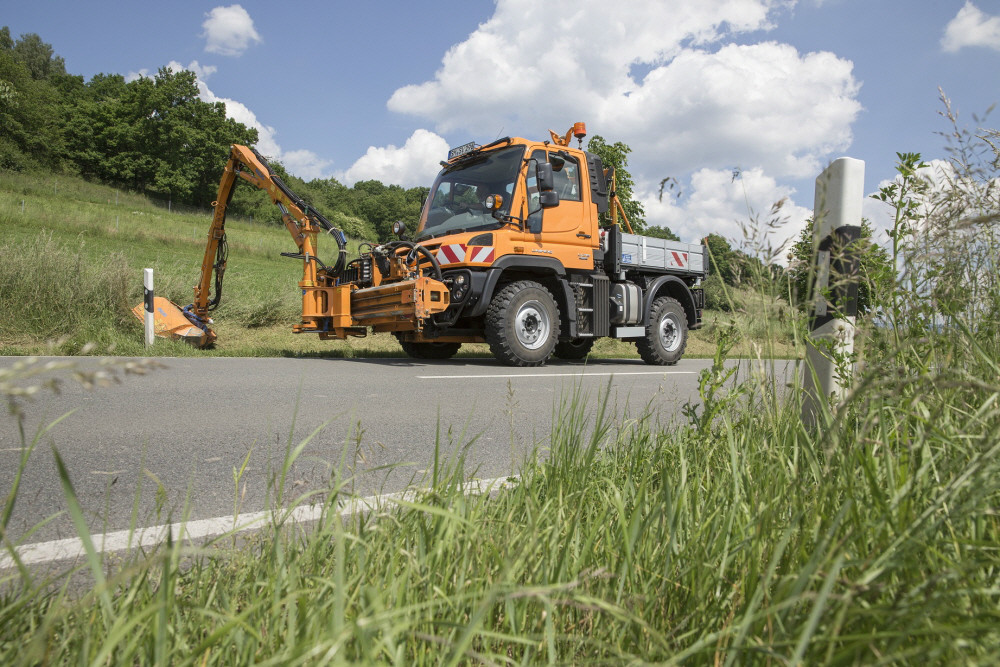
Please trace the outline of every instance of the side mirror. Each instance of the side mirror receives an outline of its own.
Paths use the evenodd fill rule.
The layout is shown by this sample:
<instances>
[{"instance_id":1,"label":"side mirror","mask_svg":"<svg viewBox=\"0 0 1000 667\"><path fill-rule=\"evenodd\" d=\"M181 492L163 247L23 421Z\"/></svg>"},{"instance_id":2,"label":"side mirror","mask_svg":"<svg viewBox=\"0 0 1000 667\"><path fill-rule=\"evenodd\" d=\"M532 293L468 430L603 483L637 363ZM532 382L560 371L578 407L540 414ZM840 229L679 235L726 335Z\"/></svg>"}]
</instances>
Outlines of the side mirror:
<instances>
[{"instance_id":1,"label":"side mirror","mask_svg":"<svg viewBox=\"0 0 1000 667\"><path fill-rule=\"evenodd\" d=\"M548 163L538 163L536 169L538 187L540 191L544 192L554 190L555 185L552 164Z\"/></svg>"},{"instance_id":2,"label":"side mirror","mask_svg":"<svg viewBox=\"0 0 1000 667\"><path fill-rule=\"evenodd\" d=\"M555 173L561 171L565 163L565 159L559 155L553 154L549 156L550 165L552 165L552 169Z\"/></svg>"},{"instance_id":3,"label":"side mirror","mask_svg":"<svg viewBox=\"0 0 1000 667\"><path fill-rule=\"evenodd\" d=\"M558 193L550 190L541 192L539 202L542 208L548 208L557 206L560 201Z\"/></svg>"}]
</instances>

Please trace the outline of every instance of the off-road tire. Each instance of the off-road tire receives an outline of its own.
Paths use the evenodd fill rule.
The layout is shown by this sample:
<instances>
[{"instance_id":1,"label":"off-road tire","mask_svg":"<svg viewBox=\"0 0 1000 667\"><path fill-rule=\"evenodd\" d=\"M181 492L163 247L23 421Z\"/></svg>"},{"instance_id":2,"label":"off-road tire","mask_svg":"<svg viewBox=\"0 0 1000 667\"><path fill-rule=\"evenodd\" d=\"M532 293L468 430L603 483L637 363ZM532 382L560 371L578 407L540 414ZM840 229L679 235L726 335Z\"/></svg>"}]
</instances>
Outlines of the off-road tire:
<instances>
[{"instance_id":1,"label":"off-road tire","mask_svg":"<svg viewBox=\"0 0 1000 667\"><path fill-rule=\"evenodd\" d=\"M559 341L556 345L554 351L554 356L560 359L567 360L578 360L586 358L593 346L595 341L593 338L578 338L564 341Z\"/></svg>"},{"instance_id":2,"label":"off-road tire","mask_svg":"<svg viewBox=\"0 0 1000 667\"><path fill-rule=\"evenodd\" d=\"M522 367L542 366L551 355L557 343L560 325L558 308L551 293L539 283L525 280L507 284L497 291L490 303L485 318L485 337L495 358L507 365Z\"/></svg>"},{"instance_id":3,"label":"off-road tire","mask_svg":"<svg viewBox=\"0 0 1000 667\"><path fill-rule=\"evenodd\" d=\"M432 360L444 360L449 359L455 355L461 347L461 343L453 342L414 342L399 340L400 344L407 356L415 359Z\"/></svg>"},{"instance_id":4,"label":"off-road tire","mask_svg":"<svg viewBox=\"0 0 1000 667\"><path fill-rule=\"evenodd\" d=\"M651 308L649 322L646 327L645 337L636 340L636 345L639 355L647 364L658 365L674 365L680 360L686 347L688 330L687 319L684 309L676 299L669 297L660 297L654 301Z\"/></svg>"}]
</instances>

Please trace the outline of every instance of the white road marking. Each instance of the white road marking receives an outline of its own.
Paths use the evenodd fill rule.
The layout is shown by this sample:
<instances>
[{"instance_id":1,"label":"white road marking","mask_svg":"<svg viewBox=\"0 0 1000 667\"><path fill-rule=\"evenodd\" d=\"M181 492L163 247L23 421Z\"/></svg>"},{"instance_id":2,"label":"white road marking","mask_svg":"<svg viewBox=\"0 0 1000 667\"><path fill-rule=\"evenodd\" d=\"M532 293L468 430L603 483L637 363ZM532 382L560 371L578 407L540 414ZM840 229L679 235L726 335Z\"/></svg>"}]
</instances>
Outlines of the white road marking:
<instances>
[{"instance_id":1,"label":"white road marking","mask_svg":"<svg viewBox=\"0 0 1000 667\"><path fill-rule=\"evenodd\" d=\"M517 374L461 375L445 375L417 376L417 379L477 379L500 378L537 378L560 377L598 377L632 375L666 375L689 374L697 374L699 371L644 371L642 372L605 372L583 373L547 373L533 374L529 373Z\"/></svg>"},{"instance_id":2,"label":"white road marking","mask_svg":"<svg viewBox=\"0 0 1000 667\"><path fill-rule=\"evenodd\" d=\"M98 552L113 552L140 548L149 548L165 542L168 534L175 543L185 539L191 541L223 535L234 534L265 526L272 517L285 517L293 523L306 523L318 520L323 514L323 506L309 505L287 510L264 511L178 523L139 528L134 531L125 530L91 536L91 541ZM21 545L13 549L24 566L50 562L83 558L86 552L79 537ZM399 492L350 499L340 504L337 514L344 516L377 510L389 503L414 502L425 489L417 488ZM468 495L476 495L509 488L520 479L518 475L512 475L501 478L469 481L463 485L463 492ZM15 567L15 560L8 552L0 555L0 571Z\"/></svg>"}]
</instances>

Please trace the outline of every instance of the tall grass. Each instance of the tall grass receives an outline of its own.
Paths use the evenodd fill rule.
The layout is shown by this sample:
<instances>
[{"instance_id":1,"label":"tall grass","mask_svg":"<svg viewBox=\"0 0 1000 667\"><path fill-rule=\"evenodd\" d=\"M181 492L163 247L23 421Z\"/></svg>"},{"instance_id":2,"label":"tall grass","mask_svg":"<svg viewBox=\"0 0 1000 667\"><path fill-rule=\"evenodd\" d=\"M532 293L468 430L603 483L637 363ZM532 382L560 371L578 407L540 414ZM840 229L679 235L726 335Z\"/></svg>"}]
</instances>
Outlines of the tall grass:
<instances>
[{"instance_id":1,"label":"tall grass","mask_svg":"<svg viewBox=\"0 0 1000 667\"><path fill-rule=\"evenodd\" d=\"M1000 657L998 619L1000 411L996 343L969 358L962 375L866 376L848 402L817 432L802 427L798 406L762 375L733 386L723 358L701 378L701 403L688 408L685 422L664 429L653 407L619 419L600 413L587 422L584 395L568 396L558 409L547 457L532 456L510 488L493 496L468 496L460 448L432 471L420 496L343 519L336 510L349 500L349 479L333 473L328 493L298 501L320 503L326 513L310 531L288 530L286 510L276 508L271 526L238 547L229 535L201 548L170 542L150 553L134 555L82 596L54 580L35 581L27 574L11 574L0 597L0 656L6 664L54 662L209 664L345 662L423 664L554 662L580 664L636 661L818 664L886 662L987 663ZM70 508L74 505L69 473L63 471ZM103 564L86 566L103 578Z\"/></svg>"}]
</instances>

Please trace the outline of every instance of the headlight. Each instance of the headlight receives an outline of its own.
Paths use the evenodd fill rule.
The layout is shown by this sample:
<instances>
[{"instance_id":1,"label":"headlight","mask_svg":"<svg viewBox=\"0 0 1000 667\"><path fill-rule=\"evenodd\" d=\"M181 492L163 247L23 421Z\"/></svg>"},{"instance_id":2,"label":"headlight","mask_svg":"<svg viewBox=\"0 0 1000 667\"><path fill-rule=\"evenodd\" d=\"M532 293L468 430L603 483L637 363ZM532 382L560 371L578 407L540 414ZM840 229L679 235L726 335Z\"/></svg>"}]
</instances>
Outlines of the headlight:
<instances>
[{"instance_id":1,"label":"headlight","mask_svg":"<svg viewBox=\"0 0 1000 667\"><path fill-rule=\"evenodd\" d=\"M445 279L449 285L452 303L460 303L467 299L470 295L472 287L472 277L466 271L449 274Z\"/></svg>"}]
</instances>

